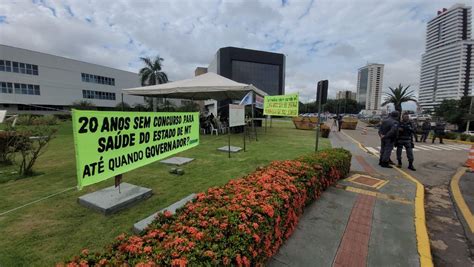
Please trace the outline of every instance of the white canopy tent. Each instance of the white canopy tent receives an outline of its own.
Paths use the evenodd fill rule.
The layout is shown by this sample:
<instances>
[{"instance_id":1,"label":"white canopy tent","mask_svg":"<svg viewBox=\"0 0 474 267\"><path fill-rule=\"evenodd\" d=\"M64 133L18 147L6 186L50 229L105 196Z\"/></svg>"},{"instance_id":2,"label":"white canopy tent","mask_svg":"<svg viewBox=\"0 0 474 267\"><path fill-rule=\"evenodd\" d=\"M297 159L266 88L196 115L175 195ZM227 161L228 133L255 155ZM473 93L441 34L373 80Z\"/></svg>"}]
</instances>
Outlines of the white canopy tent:
<instances>
[{"instance_id":1,"label":"white canopy tent","mask_svg":"<svg viewBox=\"0 0 474 267\"><path fill-rule=\"evenodd\" d=\"M168 83L142 87L123 89L124 94L153 97L174 98L198 100L205 100L209 99L220 100L241 100L248 92L252 91L256 94L262 96L269 95L261 90L250 84L239 83L221 76L217 74L209 72L192 78Z\"/></svg>"}]
</instances>

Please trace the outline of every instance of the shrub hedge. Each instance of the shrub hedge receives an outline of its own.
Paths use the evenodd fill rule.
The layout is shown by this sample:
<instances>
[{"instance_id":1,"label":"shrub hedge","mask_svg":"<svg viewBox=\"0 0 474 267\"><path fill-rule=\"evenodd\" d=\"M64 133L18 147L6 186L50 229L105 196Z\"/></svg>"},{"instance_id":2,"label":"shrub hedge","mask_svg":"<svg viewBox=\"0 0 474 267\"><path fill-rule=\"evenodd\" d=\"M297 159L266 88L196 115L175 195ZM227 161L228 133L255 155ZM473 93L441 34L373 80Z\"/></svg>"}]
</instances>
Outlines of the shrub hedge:
<instances>
[{"instance_id":1,"label":"shrub hedge","mask_svg":"<svg viewBox=\"0 0 474 267\"><path fill-rule=\"evenodd\" d=\"M82 253L63 265L72 266L158 266L215 265L262 266L275 254L286 239L293 233L305 206L317 199L325 189L347 175L350 169L351 155L348 151L341 149L330 149L304 156L295 160L275 161L242 178L229 181L223 186L210 188L204 193L199 193L194 201L188 203L173 215L168 212L159 215L151 225L140 235L121 235L102 253L91 253L85 248Z\"/></svg>"}]
</instances>

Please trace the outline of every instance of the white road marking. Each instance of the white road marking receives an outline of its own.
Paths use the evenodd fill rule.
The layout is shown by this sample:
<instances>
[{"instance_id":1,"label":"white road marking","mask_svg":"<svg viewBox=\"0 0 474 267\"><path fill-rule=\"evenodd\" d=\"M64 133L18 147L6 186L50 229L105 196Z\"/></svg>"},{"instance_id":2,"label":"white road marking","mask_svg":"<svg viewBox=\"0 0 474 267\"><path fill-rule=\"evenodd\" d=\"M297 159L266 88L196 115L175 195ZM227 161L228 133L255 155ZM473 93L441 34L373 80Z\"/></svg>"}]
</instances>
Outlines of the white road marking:
<instances>
[{"instance_id":1,"label":"white road marking","mask_svg":"<svg viewBox=\"0 0 474 267\"><path fill-rule=\"evenodd\" d=\"M423 148L429 150L434 150L439 151L442 150L431 146L425 145L418 145L419 148Z\"/></svg>"},{"instance_id":2,"label":"white road marking","mask_svg":"<svg viewBox=\"0 0 474 267\"><path fill-rule=\"evenodd\" d=\"M443 146L451 148L455 150L464 150L464 148L453 145L443 145Z\"/></svg>"},{"instance_id":3,"label":"white road marking","mask_svg":"<svg viewBox=\"0 0 474 267\"><path fill-rule=\"evenodd\" d=\"M440 149L449 151L454 149L447 147L444 145L431 145L431 147L439 148Z\"/></svg>"},{"instance_id":4,"label":"white road marking","mask_svg":"<svg viewBox=\"0 0 474 267\"><path fill-rule=\"evenodd\" d=\"M426 148L421 147L419 146L421 145L415 145L416 148L423 150L431 150Z\"/></svg>"}]
</instances>

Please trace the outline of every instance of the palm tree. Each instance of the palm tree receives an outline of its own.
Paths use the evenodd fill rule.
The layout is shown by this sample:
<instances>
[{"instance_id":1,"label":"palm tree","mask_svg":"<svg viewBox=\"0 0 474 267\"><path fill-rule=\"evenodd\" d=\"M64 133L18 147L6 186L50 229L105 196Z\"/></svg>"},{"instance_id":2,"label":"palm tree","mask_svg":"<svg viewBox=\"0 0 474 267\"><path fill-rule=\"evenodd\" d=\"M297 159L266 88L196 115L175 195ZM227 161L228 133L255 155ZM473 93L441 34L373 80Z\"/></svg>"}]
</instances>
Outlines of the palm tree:
<instances>
[{"instance_id":1,"label":"palm tree","mask_svg":"<svg viewBox=\"0 0 474 267\"><path fill-rule=\"evenodd\" d=\"M389 87L389 88L391 92L386 92L385 102L381 104L384 106L391 103L395 106L395 110L397 110L400 114L401 116L402 110L402 103L412 101L416 103L418 103L413 94L414 90L408 91L410 85L404 88L400 83L399 86L395 88L393 88Z\"/></svg>"},{"instance_id":2,"label":"palm tree","mask_svg":"<svg viewBox=\"0 0 474 267\"><path fill-rule=\"evenodd\" d=\"M139 72L140 77L142 86L151 85L162 84L168 82L168 78L166 73L162 71L162 62L165 60L157 55L153 61L150 57L141 57L140 60L144 62L145 66Z\"/></svg>"},{"instance_id":3,"label":"palm tree","mask_svg":"<svg viewBox=\"0 0 474 267\"><path fill-rule=\"evenodd\" d=\"M140 57L140 59L145 65L139 72L140 77L142 86L146 86L166 83L168 82L168 78L166 73L162 71L162 62L164 59L157 55L153 61L150 57ZM150 108L154 111L157 111L157 101L156 97L145 97L145 101Z\"/></svg>"}]
</instances>

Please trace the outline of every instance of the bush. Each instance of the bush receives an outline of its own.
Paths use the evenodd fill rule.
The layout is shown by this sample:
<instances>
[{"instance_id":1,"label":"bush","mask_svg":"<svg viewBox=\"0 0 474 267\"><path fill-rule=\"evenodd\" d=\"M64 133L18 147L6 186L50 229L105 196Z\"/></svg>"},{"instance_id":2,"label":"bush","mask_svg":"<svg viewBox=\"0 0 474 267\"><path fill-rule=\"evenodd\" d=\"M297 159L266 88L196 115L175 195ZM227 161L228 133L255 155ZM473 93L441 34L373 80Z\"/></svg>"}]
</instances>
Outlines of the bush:
<instances>
[{"instance_id":1,"label":"bush","mask_svg":"<svg viewBox=\"0 0 474 267\"><path fill-rule=\"evenodd\" d=\"M297 160L275 161L265 167L259 169L243 178L229 181L225 186L209 188L206 193L199 193L194 201L188 203L173 215L169 211L159 215L151 225L140 235L119 235L104 254L93 254L85 250L70 262L68 266L91 265L105 266L130 265L142 266L148 263L152 266L182 266L186 265L219 266L225 265L262 266L275 254L283 243L293 232L306 205L319 198L323 190L345 176L349 172L351 157L350 153L342 149L332 149L301 157Z\"/></svg>"},{"instance_id":2,"label":"bush","mask_svg":"<svg viewBox=\"0 0 474 267\"><path fill-rule=\"evenodd\" d=\"M36 126L24 128L19 127L15 133L14 140L10 145L13 150L18 153L18 157L14 159L16 164L18 167L18 173L23 176L29 176L33 174L33 168L36 161L39 157L44 151L44 149L52 138L53 138L57 130L49 126L41 125Z\"/></svg>"},{"instance_id":3,"label":"bush","mask_svg":"<svg viewBox=\"0 0 474 267\"><path fill-rule=\"evenodd\" d=\"M468 134L460 134L460 140L465 141L470 137Z\"/></svg>"},{"instance_id":4,"label":"bush","mask_svg":"<svg viewBox=\"0 0 474 267\"><path fill-rule=\"evenodd\" d=\"M11 164L13 160L14 152L15 152L13 147L12 146L14 142L15 132L8 130L6 131L0 131L0 163L9 164Z\"/></svg>"},{"instance_id":5,"label":"bush","mask_svg":"<svg viewBox=\"0 0 474 267\"><path fill-rule=\"evenodd\" d=\"M21 126L42 125L56 125L60 122L59 121L57 117L53 115L20 115L17 120L16 125Z\"/></svg>"},{"instance_id":6,"label":"bush","mask_svg":"<svg viewBox=\"0 0 474 267\"><path fill-rule=\"evenodd\" d=\"M445 135L445 137L446 139L455 140L458 138L458 134L454 132L447 132Z\"/></svg>"},{"instance_id":7,"label":"bush","mask_svg":"<svg viewBox=\"0 0 474 267\"><path fill-rule=\"evenodd\" d=\"M474 135L470 135L472 136L469 136L469 140L470 142L474 142Z\"/></svg>"}]
</instances>

